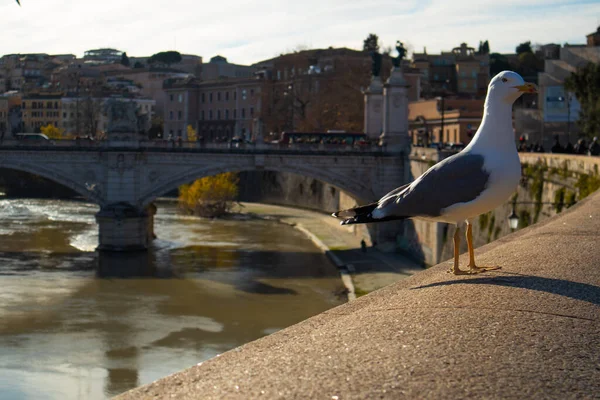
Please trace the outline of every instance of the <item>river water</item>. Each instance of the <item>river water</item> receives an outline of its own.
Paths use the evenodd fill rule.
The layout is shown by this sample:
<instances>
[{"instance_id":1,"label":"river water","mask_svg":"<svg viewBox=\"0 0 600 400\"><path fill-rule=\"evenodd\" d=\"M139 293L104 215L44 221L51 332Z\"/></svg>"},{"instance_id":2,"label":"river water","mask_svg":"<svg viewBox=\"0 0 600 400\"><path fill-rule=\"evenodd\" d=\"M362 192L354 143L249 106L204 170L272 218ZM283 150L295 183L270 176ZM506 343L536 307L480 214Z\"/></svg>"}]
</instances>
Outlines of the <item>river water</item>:
<instances>
[{"instance_id":1,"label":"river water","mask_svg":"<svg viewBox=\"0 0 600 400\"><path fill-rule=\"evenodd\" d=\"M207 220L179 215L173 203L159 203L154 228L159 237L147 254L136 256L100 255L94 252L97 242L97 227L93 218L98 206L81 202L0 198L0 399L103 399L201 362L240 345L277 331L341 303L339 293L341 285L337 271L309 240L292 228L274 221L256 220Z\"/></svg>"}]
</instances>

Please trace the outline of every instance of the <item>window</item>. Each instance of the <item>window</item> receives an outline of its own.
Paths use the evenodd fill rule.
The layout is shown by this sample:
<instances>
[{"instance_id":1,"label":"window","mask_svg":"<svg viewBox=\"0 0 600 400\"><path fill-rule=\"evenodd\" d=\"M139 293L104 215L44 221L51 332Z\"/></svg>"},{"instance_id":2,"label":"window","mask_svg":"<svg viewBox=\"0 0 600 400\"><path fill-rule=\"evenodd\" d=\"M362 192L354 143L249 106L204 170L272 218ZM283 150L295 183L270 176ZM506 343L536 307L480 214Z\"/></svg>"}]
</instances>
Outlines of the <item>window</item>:
<instances>
[{"instance_id":1,"label":"window","mask_svg":"<svg viewBox=\"0 0 600 400\"><path fill-rule=\"evenodd\" d=\"M233 94L233 99L234 101L237 100L237 89L233 92L234 96Z\"/></svg>"},{"instance_id":2,"label":"window","mask_svg":"<svg viewBox=\"0 0 600 400\"><path fill-rule=\"evenodd\" d=\"M179 94L178 97L178 102L181 103L182 103L183 99L183 95L181 94Z\"/></svg>"},{"instance_id":3,"label":"window","mask_svg":"<svg viewBox=\"0 0 600 400\"><path fill-rule=\"evenodd\" d=\"M221 92L219 92L221 91L217 92L217 101L221 101Z\"/></svg>"},{"instance_id":4,"label":"window","mask_svg":"<svg viewBox=\"0 0 600 400\"><path fill-rule=\"evenodd\" d=\"M204 120L205 118L205 111L203 110L201 110L201 120Z\"/></svg>"},{"instance_id":5,"label":"window","mask_svg":"<svg viewBox=\"0 0 600 400\"><path fill-rule=\"evenodd\" d=\"M477 73L474 69L472 72L472 78L477 78Z\"/></svg>"},{"instance_id":6,"label":"window","mask_svg":"<svg viewBox=\"0 0 600 400\"><path fill-rule=\"evenodd\" d=\"M178 111L178 119L181 120L182 118L182 111Z\"/></svg>"},{"instance_id":7,"label":"window","mask_svg":"<svg viewBox=\"0 0 600 400\"><path fill-rule=\"evenodd\" d=\"M237 111L235 108L233 111L233 119L236 119L237 117Z\"/></svg>"},{"instance_id":8,"label":"window","mask_svg":"<svg viewBox=\"0 0 600 400\"><path fill-rule=\"evenodd\" d=\"M253 117L254 113L254 108L252 107L250 107L250 116Z\"/></svg>"},{"instance_id":9,"label":"window","mask_svg":"<svg viewBox=\"0 0 600 400\"><path fill-rule=\"evenodd\" d=\"M209 103L212 103L213 99L213 94L211 91L209 94Z\"/></svg>"},{"instance_id":10,"label":"window","mask_svg":"<svg viewBox=\"0 0 600 400\"><path fill-rule=\"evenodd\" d=\"M182 130L180 129L178 129L177 133L178 137L181 137L182 135Z\"/></svg>"},{"instance_id":11,"label":"window","mask_svg":"<svg viewBox=\"0 0 600 400\"><path fill-rule=\"evenodd\" d=\"M204 103L205 103L205 93L202 93L201 96L201 102Z\"/></svg>"},{"instance_id":12,"label":"window","mask_svg":"<svg viewBox=\"0 0 600 400\"><path fill-rule=\"evenodd\" d=\"M245 118L245 108L242 108L241 111L241 118Z\"/></svg>"},{"instance_id":13,"label":"window","mask_svg":"<svg viewBox=\"0 0 600 400\"><path fill-rule=\"evenodd\" d=\"M173 111L169 111L169 119L172 120L174 119L173 115Z\"/></svg>"},{"instance_id":14,"label":"window","mask_svg":"<svg viewBox=\"0 0 600 400\"><path fill-rule=\"evenodd\" d=\"M254 89L251 89L250 92L250 96L253 97L254 95Z\"/></svg>"},{"instance_id":15,"label":"window","mask_svg":"<svg viewBox=\"0 0 600 400\"><path fill-rule=\"evenodd\" d=\"M461 87L464 89L466 89L467 85L467 83L463 81L461 84Z\"/></svg>"},{"instance_id":16,"label":"window","mask_svg":"<svg viewBox=\"0 0 600 400\"><path fill-rule=\"evenodd\" d=\"M220 120L221 118L221 110L217 110L217 120Z\"/></svg>"},{"instance_id":17,"label":"window","mask_svg":"<svg viewBox=\"0 0 600 400\"><path fill-rule=\"evenodd\" d=\"M174 99L174 96L175 95L171 94L170 94L169 98L170 96L170 98L171 103Z\"/></svg>"},{"instance_id":18,"label":"window","mask_svg":"<svg viewBox=\"0 0 600 400\"><path fill-rule=\"evenodd\" d=\"M209 120L212 120L213 119L213 115L212 110L209 110Z\"/></svg>"},{"instance_id":19,"label":"window","mask_svg":"<svg viewBox=\"0 0 600 400\"><path fill-rule=\"evenodd\" d=\"M225 119L228 120L229 118L229 109L225 109Z\"/></svg>"},{"instance_id":20,"label":"window","mask_svg":"<svg viewBox=\"0 0 600 400\"><path fill-rule=\"evenodd\" d=\"M227 90L225 93L225 101L228 101L229 99L229 93Z\"/></svg>"}]
</instances>

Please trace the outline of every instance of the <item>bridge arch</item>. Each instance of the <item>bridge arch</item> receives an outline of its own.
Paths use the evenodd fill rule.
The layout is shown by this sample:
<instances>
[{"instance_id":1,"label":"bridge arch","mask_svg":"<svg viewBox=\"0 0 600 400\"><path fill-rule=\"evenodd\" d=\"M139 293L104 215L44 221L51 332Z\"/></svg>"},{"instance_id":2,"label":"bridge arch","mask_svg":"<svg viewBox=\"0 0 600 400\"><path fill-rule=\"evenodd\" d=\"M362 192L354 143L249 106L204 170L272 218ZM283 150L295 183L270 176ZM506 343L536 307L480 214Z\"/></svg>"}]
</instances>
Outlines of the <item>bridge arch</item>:
<instances>
[{"instance_id":1,"label":"bridge arch","mask_svg":"<svg viewBox=\"0 0 600 400\"><path fill-rule=\"evenodd\" d=\"M71 189L89 201L102 207L105 203L100 193L89 189L83 184L77 182L66 176L61 172L49 166L40 167L39 165L30 164L25 162L15 162L13 161L7 162L0 159L0 168L26 172L35 175L42 177Z\"/></svg>"},{"instance_id":2,"label":"bridge arch","mask_svg":"<svg viewBox=\"0 0 600 400\"><path fill-rule=\"evenodd\" d=\"M364 184L347 176L332 171L306 166L302 167L294 166L278 166L274 168L258 168L255 166L242 166L234 164L224 164L207 167L201 167L165 177L161 182L145 192L140 197L139 204L142 208L148 205L158 197L176 189L183 184L187 184L201 178L228 172L255 171L265 171L284 172L291 173L319 180L336 187L341 190L349 194L360 202L374 201L376 198L375 194L371 188Z\"/></svg>"}]
</instances>

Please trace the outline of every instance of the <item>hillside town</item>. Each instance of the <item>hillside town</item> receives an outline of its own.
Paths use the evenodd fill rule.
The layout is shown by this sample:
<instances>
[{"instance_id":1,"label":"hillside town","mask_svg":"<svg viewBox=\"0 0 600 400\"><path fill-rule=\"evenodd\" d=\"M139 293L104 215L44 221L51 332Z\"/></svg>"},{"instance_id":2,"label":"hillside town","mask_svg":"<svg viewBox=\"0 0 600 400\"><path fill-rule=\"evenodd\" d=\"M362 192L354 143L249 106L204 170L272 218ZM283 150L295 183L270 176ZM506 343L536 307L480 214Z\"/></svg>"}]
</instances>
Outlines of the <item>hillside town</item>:
<instances>
[{"instance_id":1,"label":"hillside town","mask_svg":"<svg viewBox=\"0 0 600 400\"><path fill-rule=\"evenodd\" d=\"M339 48L300 50L248 65L235 64L219 54L206 61L202 56L166 51L149 56L134 57L121 50L106 48L87 50L81 58L71 54L8 54L0 58L0 136L3 140L15 135L44 132L56 138L103 138L108 125L106 107L108 100L135 103L139 134L150 140L196 140L205 143L239 141L253 142L280 140L282 132L353 132L365 134L368 140L375 140L381 132L365 125L363 92L370 90L381 90L392 66L394 50L388 49L379 54L378 35L370 34L364 41L362 50ZM565 89L565 80L589 63L600 63L600 28L587 36L582 44L515 44L515 54L492 53L488 41L481 41L477 47L462 43L438 54L428 53L426 48L414 52L400 63L408 84L410 136L414 145L461 148L471 140L481 121L487 85L496 73L508 69L517 71L528 81L538 83L539 94L525 96L515 106L514 119L515 138L527 150L547 151L558 144L564 149L577 143L582 133L578 123L580 107L576 94ZM382 77L374 76L375 53ZM405 51L399 41L398 51Z\"/></svg>"}]
</instances>

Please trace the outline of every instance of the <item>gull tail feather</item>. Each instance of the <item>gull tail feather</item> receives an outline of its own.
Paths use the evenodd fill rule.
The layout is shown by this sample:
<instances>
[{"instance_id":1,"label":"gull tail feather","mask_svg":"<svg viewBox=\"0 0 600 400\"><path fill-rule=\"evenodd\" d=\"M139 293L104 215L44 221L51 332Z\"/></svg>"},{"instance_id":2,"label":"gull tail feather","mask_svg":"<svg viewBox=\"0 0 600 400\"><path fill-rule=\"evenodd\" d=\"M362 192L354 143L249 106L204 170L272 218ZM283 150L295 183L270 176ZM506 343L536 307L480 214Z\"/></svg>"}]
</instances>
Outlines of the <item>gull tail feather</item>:
<instances>
[{"instance_id":1,"label":"gull tail feather","mask_svg":"<svg viewBox=\"0 0 600 400\"><path fill-rule=\"evenodd\" d=\"M344 219L339 223L342 225L359 224L364 223L381 222L391 220L404 219L407 217L394 217L396 216L381 218L373 218L372 211L378 206L377 202L370 204L336 212L332 214L333 217L340 218Z\"/></svg>"}]
</instances>

